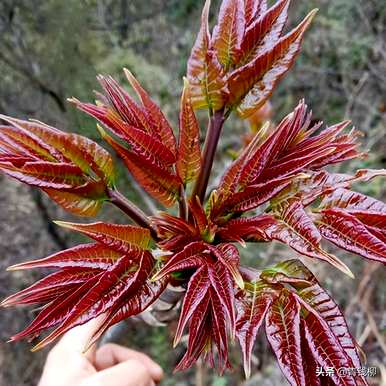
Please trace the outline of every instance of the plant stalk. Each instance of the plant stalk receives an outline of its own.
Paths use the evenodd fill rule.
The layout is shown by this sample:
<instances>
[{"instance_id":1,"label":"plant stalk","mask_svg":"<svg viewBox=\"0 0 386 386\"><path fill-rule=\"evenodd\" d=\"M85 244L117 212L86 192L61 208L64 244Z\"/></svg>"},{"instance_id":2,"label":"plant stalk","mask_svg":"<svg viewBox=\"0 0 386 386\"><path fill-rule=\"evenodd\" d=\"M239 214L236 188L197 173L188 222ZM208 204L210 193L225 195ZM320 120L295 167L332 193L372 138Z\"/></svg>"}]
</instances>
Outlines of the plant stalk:
<instances>
[{"instance_id":1,"label":"plant stalk","mask_svg":"<svg viewBox=\"0 0 386 386\"><path fill-rule=\"evenodd\" d=\"M211 171L222 128L224 124L225 120L224 109L217 111L210 117L209 125L205 141L203 152L203 165L200 171L199 176L194 187L192 196L198 196L201 203L204 201Z\"/></svg>"},{"instance_id":2,"label":"plant stalk","mask_svg":"<svg viewBox=\"0 0 386 386\"><path fill-rule=\"evenodd\" d=\"M180 218L185 219L183 220L188 220L188 208L186 198L185 190L183 186L180 187L179 196L179 214Z\"/></svg>"},{"instance_id":3,"label":"plant stalk","mask_svg":"<svg viewBox=\"0 0 386 386\"><path fill-rule=\"evenodd\" d=\"M118 191L114 189L108 189L108 193L111 203L117 207L132 219L137 224L150 230L152 237L156 240L158 239L156 230L151 223L148 215L147 215L139 208L124 196Z\"/></svg>"}]
</instances>

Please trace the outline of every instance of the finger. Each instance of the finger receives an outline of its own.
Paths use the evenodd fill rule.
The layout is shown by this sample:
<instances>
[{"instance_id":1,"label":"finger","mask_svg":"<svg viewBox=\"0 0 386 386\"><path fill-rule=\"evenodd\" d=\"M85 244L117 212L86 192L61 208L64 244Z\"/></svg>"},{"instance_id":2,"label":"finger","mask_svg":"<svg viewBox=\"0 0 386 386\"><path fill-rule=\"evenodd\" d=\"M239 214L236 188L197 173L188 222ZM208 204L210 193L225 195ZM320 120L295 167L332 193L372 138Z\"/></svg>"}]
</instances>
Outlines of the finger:
<instances>
[{"instance_id":1,"label":"finger","mask_svg":"<svg viewBox=\"0 0 386 386\"><path fill-rule=\"evenodd\" d=\"M115 386L154 386L154 381L147 367L137 360L128 360L117 365L106 369L95 374L82 383L82 386L102 385Z\"/></svg>"},{"instance_id":2,"label":"finger","mask_svg":"<svg viewBox=\"0 0 386 386\"><path fill-rule=\"evenodd\" d=\"M155 362L151 358L144 354L113 343L109 343L104 345L97 349L94 359L94 365L97 370L100 371L116 365L122 362L129 360L135 360L143 364L147 368L151 375L154 380L158 382L163 378L163 371L161 367Z\"/></svg>"},{"instance_id":3,"label":"finger","mask_svg":"<svg viewBox=\"0 0 386 386\"><path fill-rule=\"evenodd\" d=\"M88 348L88 345L93 335L97 331L106 316L103 314L92 320L82 325L76 327L66 332L55 348L56 351L76 352L84 355L88 360L93 360L96 348L96 345L92 345L92 346Z\"/></svg>"}]
</instances>

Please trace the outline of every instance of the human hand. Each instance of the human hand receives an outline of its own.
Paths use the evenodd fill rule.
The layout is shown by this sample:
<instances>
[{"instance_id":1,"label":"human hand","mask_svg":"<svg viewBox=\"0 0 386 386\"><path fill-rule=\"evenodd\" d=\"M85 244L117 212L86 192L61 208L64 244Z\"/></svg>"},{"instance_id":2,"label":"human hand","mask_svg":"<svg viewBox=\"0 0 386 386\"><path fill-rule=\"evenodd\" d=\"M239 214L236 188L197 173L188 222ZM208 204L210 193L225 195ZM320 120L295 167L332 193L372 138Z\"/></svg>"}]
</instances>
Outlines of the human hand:
<instances>
[{"instance_id":1,"label":"human hand","mask_svg":"<svg viewBox=\"0 0 386 386\"><path fill-rule=\"evenodd\" d=\"M144 354L112 343L106 344L98 348L94 345L87 352L83 352L93 333L97 328L99 319L97 318L66 333L55 347L49 353L46 361L41 379L38 386L144 386L153 386L163 378L163 372L160 366Z\"/></svg>"}]
</instances>

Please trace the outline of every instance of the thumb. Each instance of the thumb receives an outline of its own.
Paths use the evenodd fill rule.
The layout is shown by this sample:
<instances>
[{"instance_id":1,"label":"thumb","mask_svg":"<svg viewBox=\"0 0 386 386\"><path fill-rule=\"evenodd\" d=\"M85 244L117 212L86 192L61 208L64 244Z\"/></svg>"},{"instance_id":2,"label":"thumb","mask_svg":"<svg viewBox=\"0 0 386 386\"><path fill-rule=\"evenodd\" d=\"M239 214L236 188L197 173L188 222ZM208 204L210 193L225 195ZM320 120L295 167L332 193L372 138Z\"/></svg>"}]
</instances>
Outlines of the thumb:
<instances>
[{"instance_id":1,"label":"thumb","mask_svg":"<svg viewBox=\"0 0 386 386\"><path fill-rule=\"evenodd\" d=\"M94 356L95 352L96 346L95 344L88 349L87 350L88 345L92 338L95 333L103 322L105 317L103 314L92 320L84 324L76 327L70 330L63 336L59 342L56 347L57 351L76 352L85 356L88 360L92 360Z\"/></svg>"},{"instance_id":2,"label":"thumb","mask_svg":"<svg viewBox=\"0 0 386 386\"><path fill-rule=\"evenodd\" d=\"M147 367L137 360L129 360L94 374L82 382L81 386L94 386L98 385L119 386L156 386Z\"/></svg>"}]
</instances>

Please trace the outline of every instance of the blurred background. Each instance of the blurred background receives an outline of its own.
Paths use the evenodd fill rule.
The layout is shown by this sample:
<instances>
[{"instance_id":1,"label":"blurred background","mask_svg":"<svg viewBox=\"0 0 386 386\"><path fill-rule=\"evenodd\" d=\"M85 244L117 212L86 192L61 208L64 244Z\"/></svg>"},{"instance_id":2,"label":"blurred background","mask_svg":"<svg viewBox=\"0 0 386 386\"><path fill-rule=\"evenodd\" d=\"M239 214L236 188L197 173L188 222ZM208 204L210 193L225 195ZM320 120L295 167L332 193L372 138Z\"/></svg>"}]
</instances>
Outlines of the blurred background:
<instances>
[{"instance_id":1,"label":"blurred background","mask_svg":"<svg viewBox=\"0 0 386 386\"><path fill-rule=\"evenodd\" d=\"M0 0L0 113L23 118L36 118L62 129L79 133L99 141L95 123L66 102L67 97L74 96L81 100L93 100L93 90L98 88L95 75L107 72L123 82L122 67L129 68L160 104L176 128L182 77L186 70L186 62L198 28L203 0ZM293 109L303 96L314 111L314 118L329 124L348 118L363 132L363 147L371 152L366 160L345 164L339 169L346 172L363 167L386 168L386 0L296 0L291 8L289 27L297 22L312 8L318 7L320 11L305 39L301 56L272 98L272 120L276 122ZM42 272L4 272L7 266L29 259L38 258L72 245L81 240L53 226L51 219L72 220L38 192L0 175L0 298L31 284ZM346 253L342 258L355 274L357 279L351 280L322 263L309 265L336 300L347 317L352 333L366 352L368 366L377 366L377 377L368 379L371 385L381 385L386 378L386 312L386 274L382 267ZM202 363L188 372L172 376L172 370L183 354L183 345L172 351L171 342L174 326L154 328L129 321L108 334L105 340L111 340L143 350L153 356L164 368L168 374L162 386L284 385L283 380L262 333L258 340L253 360L253 377L244 381L237 344L230 353L235 370L219 378ZM21 308L0 310L0 386L36 386L47 350L32 354L28 343L5 343L8 338L21 329L32 319L34 310ZM248 123L230 119L226 126L215 168L219 174L230 159L231 152L239 149L241 137L250 131ZM244 257L251 265L265 266L293 254L273 243L269 248L252 246ZM122 167L119 174L119 184L124 192L145 209L156 209L152 201L145 199ZM358 190L386 200L385 179L377 179L370 185L358 185ZM120 213L107 206L101 217L113 222L125 222ZM217 12L219 1L213 0L212 19Z\"/></svg>"}]
</instances>

